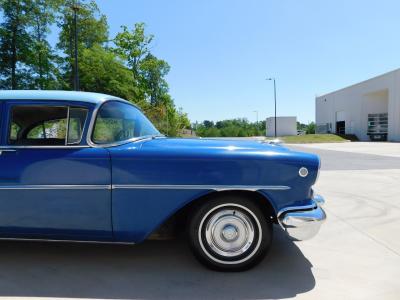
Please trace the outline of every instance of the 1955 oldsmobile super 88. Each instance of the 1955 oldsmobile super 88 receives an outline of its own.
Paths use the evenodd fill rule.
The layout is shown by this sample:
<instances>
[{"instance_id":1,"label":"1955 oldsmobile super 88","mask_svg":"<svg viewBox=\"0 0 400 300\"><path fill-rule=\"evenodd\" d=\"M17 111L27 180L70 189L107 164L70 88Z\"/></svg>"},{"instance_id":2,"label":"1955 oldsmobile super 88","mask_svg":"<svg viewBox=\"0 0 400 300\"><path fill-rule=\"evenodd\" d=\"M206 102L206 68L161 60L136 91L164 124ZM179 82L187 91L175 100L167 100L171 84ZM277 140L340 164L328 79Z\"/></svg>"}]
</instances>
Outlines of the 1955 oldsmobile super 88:
<instances>
[{"instance_id":1,"label":"1955 oldsmobile super 88","mask_svg":"<svg viewBox=\"0 0 400 300\"><path fill-rule=\"evenodd\" d=\"M264 257L271 245L273 223L279 224L293 240L302 240L315 236L326 216L320 205L323 201L322 197L315 195L312 188L318 176L320 164L319 158L312 154L294 152L282 146L251 141L240 141L167 138L161 135L137 107L127 101L108 95L78 92L44 91L1 91L0 99L0 239L13 239L130 243L138 243L173 223L178 231L185 231L191 248L200 261L213 269L226 270L242 270L252 267Z\"/></svg>"}]
</instances>

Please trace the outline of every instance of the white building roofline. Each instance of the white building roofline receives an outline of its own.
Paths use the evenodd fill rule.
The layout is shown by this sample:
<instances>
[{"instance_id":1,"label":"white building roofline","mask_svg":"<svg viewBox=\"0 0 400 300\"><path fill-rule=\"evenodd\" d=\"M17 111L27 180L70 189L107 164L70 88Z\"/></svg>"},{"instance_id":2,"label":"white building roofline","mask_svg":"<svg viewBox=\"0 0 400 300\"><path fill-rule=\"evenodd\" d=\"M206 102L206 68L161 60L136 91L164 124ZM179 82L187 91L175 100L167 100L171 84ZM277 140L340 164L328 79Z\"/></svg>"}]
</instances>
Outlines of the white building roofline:
<instances>
[{"instance_id":1,"label":"white building roofline","mask_svg":"<svg viewBox=\"0 0 400 300\"><path fill-rule=\"evenodd\" d=\"M400 68L398 68L393 70L376 76L362 81L357 83L352 84L348 86L341 88L337 90L320 95L317 94L316 97L317 98L325 97L350 88L367 83L367 82L375 80L381 77L383 77L396 72L399 71L400 71Z\"/></svg>"}]
</instances>

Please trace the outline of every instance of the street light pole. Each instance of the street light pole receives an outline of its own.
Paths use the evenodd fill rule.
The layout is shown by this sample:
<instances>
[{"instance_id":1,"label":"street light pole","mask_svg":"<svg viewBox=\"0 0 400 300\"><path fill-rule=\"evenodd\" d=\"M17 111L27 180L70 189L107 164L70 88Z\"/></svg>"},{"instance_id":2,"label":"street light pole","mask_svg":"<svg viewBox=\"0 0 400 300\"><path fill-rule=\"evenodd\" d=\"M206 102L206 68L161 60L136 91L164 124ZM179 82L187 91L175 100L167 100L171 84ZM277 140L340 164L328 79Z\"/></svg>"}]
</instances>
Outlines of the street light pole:
<instances>
[{"instance_id":1,"label":"street light pole","mask_svg":"<svg viewBox=\"0 0 400 300\"><path fill-rule=\"evenodd\" d=\"M259 110L254 110L256 111L252 111L256 113L256 130L258 136L259 126L258 111Z\"/></svg>"},{"instance_id":2,"label":"street light pole","mask_svg":"<svg viewBox=\"0 0 400 300\"><path fill-rule=\"evenodd\" d=\"M258 119L259 121L258 116L258 111L256 110L254 111L252 111L256 113L256 123L258 126Z\"/></svg>"},{"instance_id":3,"label":"street light pole","mask_svg":"<svg viewBox=\"0 0 400 300\"><path fill-rule=\"evenodd\" d=\"M274 135L276 139L277 137L277 108L276 91L276 82L275 78L267 78L267 80L273 80L274 86L274 109L275 113L274 118L274 128L275 130Z\"/></svg>"},{"instance_id":4,"label":"street light pole","mask_svg":"<svg viewBox=\"0 0 400 300\"><path fill-rule=\"evenodd\" d=\"M74 12L74 89L75 91L79 91L79 82L78 63L78 38L77 19L77 13L79 9L79 7L76 2L72 7L72 8Z\"/></svg>"}]
</instances>

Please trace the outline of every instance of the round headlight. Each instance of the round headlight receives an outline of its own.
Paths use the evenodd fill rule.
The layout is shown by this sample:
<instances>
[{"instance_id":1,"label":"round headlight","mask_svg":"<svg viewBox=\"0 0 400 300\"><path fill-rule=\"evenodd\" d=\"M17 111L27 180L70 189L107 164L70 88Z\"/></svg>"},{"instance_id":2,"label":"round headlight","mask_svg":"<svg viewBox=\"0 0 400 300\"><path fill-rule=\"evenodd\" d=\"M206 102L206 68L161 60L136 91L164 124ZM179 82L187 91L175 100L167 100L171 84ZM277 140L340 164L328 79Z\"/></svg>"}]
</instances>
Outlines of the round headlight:
<instances>
[{"instance_id":1,"label":"round headlight","mask_svg":"<svg viewBox=\"0 0 400 300\"><path fill-rule=\"evenodd\" d=\"M301 167L299 170L299 175L302 177L306 177L308 174L308 169L304 167Z\"/></svg>"}]
</instances>

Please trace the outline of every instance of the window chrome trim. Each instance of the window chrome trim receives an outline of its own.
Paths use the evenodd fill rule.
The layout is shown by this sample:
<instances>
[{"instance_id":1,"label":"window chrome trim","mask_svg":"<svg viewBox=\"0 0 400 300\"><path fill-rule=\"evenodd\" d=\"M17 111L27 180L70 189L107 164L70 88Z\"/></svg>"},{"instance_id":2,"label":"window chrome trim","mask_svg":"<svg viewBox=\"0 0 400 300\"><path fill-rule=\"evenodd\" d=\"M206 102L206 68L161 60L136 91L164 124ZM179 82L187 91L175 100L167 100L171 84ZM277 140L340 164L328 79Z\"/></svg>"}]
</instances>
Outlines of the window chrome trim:
<instances>
[{"instance_id":1,"label":"window chrome trim","mask_svg":"<svg viewBox=\"0 0 400 300\"><path fill-rule=\"evenodd\" d=\"M90 144L84 145L79 144L82 142L85 130L85 127L89 116L90 106L75 106L69 104L70 100L59 100L67 103L64 105L48 105L55 107L67 107L67 124L65 141L65 145L12 145L8 144L9 142L9 136L11 132L11 122L7 131L7 145L0 145L0 152L2 148L3 149L70 149L91 148ZM79 108L87 110L87 112L81 137L79 143L68 144L68 138L69 116L71 106L73 108ZM44 106L47 104L40 103L38 104L14 104L9 107L22 106ZM95 105L100 106L108 100L104 100ZM59 101L57 100L39 100L44 102L53 101ZM115 101L127 102L133 105L129 102L124 100L112 100ZM76 102L88 103L92 103L82 100ZM33 99L27 99L23 101L30 101ZM12 118L9 117L9 121L12 121Z\"/></svg>"},{"instance_id":2,"label":"window chrome trim","mask_svg":"<svg viewBox=\"0 0 400 300\"><path fill-rule=\"evenodd\" d=\"M82 132L81 133L79 141L77 141L73 143L68 143L68 139L69 133L67 130L67 146L76 145L80 145L81 141L82 142L85 131L85 129L89 114L89 110L88 107L83 107L73 106L68 107L74 109L78 109L85 110L86 112L85 119L83 123L83 127L81 129ZM70 116L68 116L68 125L70 122Z\"/></svg>"},{"instance_id":3,"label":"window chrome trim","mask_svg":"<svg viewBox=\"0 0 400 300\"><path fill-rule=\"evenodd\" d=\"M69 129L70 125L69 127L70 119L70 106L67 106L67 110L66 127L65 144L65 146L68 146L68 141Z\"/></svg>"},{"instance_id":4,"label":"window chrome trim","mask_svg":"<svg viewBox=\"0 0 400 300\"><path fill-rule=\"evenodd\" d=\"M15 146L10 143L11 139L10 140L12 126L13 120L13 109L16 107L41 107L46 106L50 107L65 108L67 109L67 116L68 114L69 105L68 104L62 105L56 104L58 105L40 104L32 104L34 105L28 104L10 104L10 110L5 112L8 116L7 120L10 124L7 124L8 128L6 134L7 141L6 139L7 146ZM53 121L58 120L62 120L60 119L50 119ZM32 145L23 145L29 147L34 146ZM32 125L34 126L40 124L38 123L34 124ZM64 145L58 145L58 147L62 146L66 146ZM68 137L65 137L65 142L67 138ZM34 128L30 128L31 131ZM20 125L16 123L18 126ZM5 146L0 146L3 147Z\"/></svg>"},{"instance_id":5,"label":"window chrome trim","mask_svg":"<svg viewBox=\"0 0 400 300\"><path fill-rule=\"evenodd\" d=\"M144 140L152 139L155 137L151 135L148 135L146 136L137 137L122 141L113 143L103 144L98 144L91 142L86 142L91 146L89 147L98 148L104 148L113 147L126 144L137 141Z\"/></svg>"},{"instance_id":6,"label":"window chrome trim","mask_svg":"<svg viewBox=\"0 0 400 300\"><path fill-rule=\"evenodd\" d=\"M99 110L101 106L107 102L113 101L118 102L124 103L132 106L139 110L142 114L143 113L141 109L135 104L123 99L115 99L111 98L109 99L104 99L103 101L99 101L95 106L90 117L89 123L90 124L86 125L87 121L89 117L89 112L87 115L85 121L85 128L87 125L88 126L86 133L86 145L77 145L73 144L61 145L48 145L44 146L26 145L6 145L0 146L0 148L9 149L64 149L95 148L104 148L113 147L141 140L150 139L155 138L152 135L148 136L137 137L127 140L114 143L104 144L97 144L92 142L91 138L94 128L94 124ZM72 105L67 104L65 105L55 105L53 106L66 107L77 107ZM66 141L68 138L68 130L66 133ZM84 138L83 134L80 141L80 144ZM59 100L61 101L70 102L69 100ZM41 103L39 104L33 104L36 105L45 105ZM81 102L86 103L83 98ZM42 100L45 102L50 100ZM86 131L84 127L83 133ZM28 98L27 101L31 101ZM85 108L89 110L87 106ZM164 135L160 135L160 137Z\"/></svg>"},{"instance_id":7,"label":"window chrome trim","mask_svg":"<svg viewBox=\"0 0 400 300\"><path fill-rule=\"evenodd\" d=\"M124 184L114 184L111 189L166 189L170 190L172 189L181 190L179 189L186 190L213 190L217 191L238 190L256 191L261 190L287 190L292 189L288 186L280 186L270 185L266 186L250 185L146 185Z\"/></svg>"}]
</instances>

